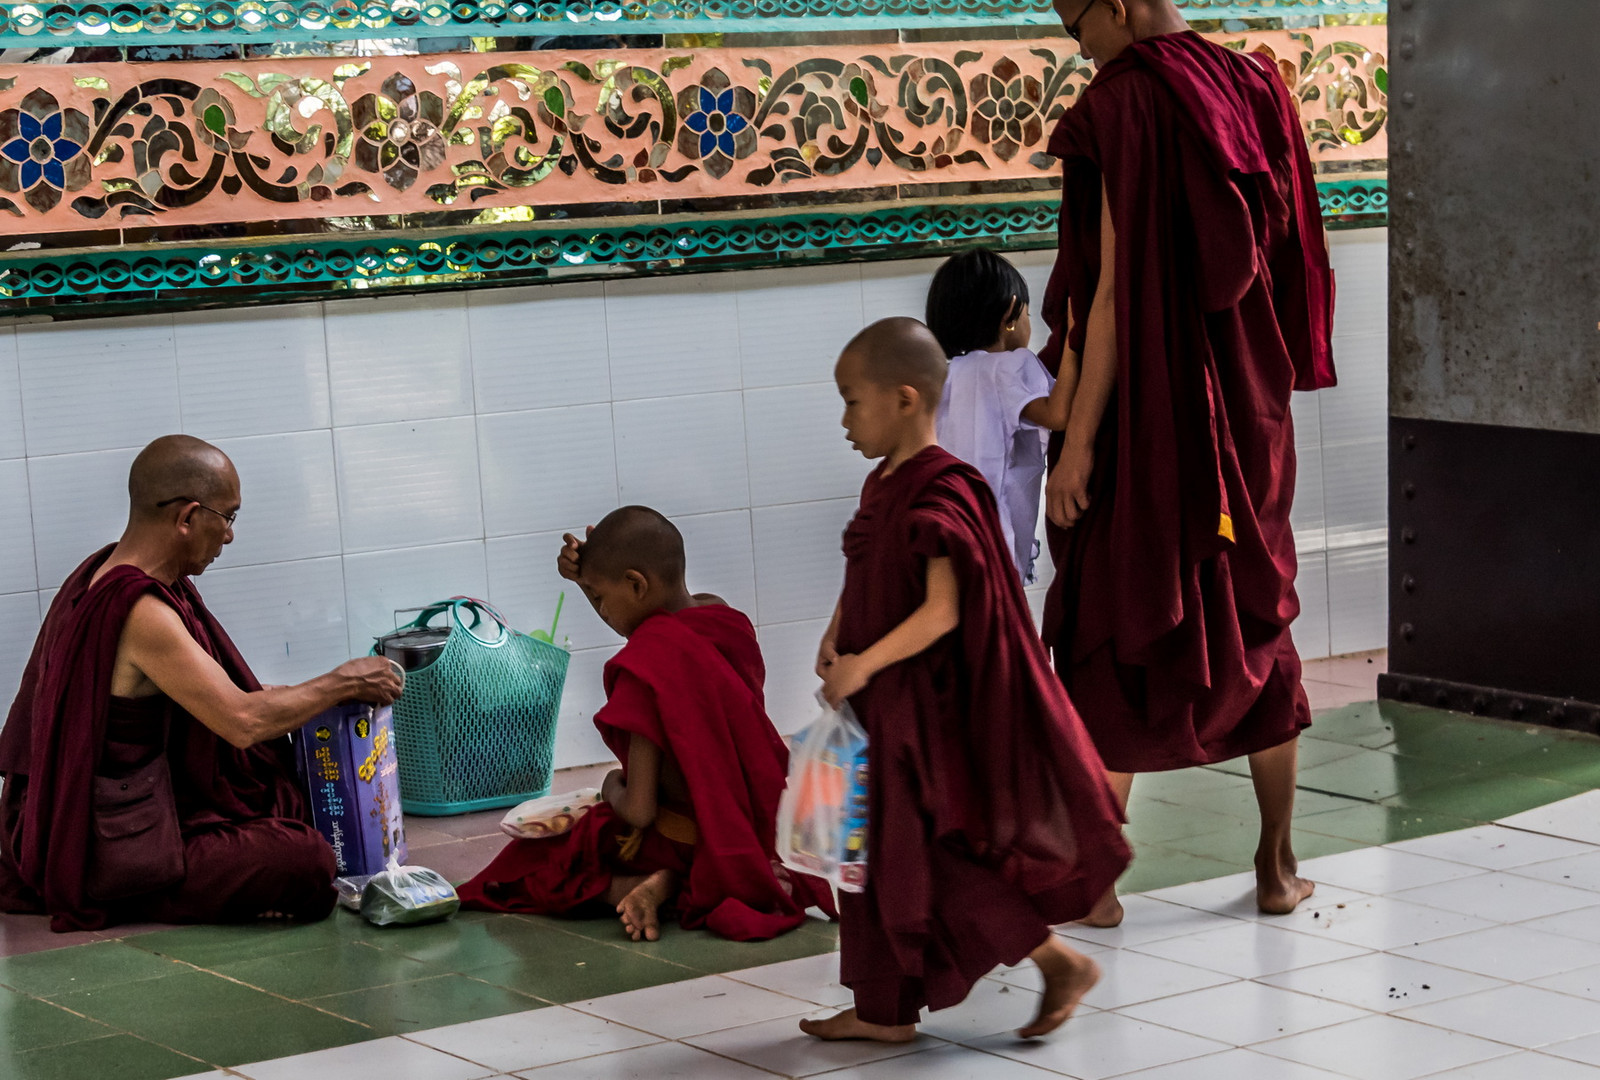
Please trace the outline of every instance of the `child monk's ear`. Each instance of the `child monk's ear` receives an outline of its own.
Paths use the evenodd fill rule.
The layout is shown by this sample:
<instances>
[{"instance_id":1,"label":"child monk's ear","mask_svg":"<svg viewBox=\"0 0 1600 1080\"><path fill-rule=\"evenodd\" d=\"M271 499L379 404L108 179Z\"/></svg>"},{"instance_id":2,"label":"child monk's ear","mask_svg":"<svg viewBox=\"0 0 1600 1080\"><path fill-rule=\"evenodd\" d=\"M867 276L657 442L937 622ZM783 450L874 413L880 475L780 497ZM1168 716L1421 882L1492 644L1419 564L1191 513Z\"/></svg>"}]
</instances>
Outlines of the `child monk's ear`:
<instances>
[{"instance_id":1,"label":"child monk's ear","mask_svg":"<svg viewBox=\"0 0 1600 1080\"><path fill-rule=\"evenodd\" d=\"M921 394L916 388L908 385L898 387L898 399L897 403L903 411L914 412L919 410L921 403Z\"/></svg>"},{"instance_id":2,"label":"child monk's ear","mask_svg":"<svg viewBox=\"0 0 1600 1080\"><path fill-rule=\"evenodd\" d=\"M648 578L638 570L627 570L624 575L624 579L635 598L641 599L648 593L650 586Z\"/></svg>"}]
</instances>

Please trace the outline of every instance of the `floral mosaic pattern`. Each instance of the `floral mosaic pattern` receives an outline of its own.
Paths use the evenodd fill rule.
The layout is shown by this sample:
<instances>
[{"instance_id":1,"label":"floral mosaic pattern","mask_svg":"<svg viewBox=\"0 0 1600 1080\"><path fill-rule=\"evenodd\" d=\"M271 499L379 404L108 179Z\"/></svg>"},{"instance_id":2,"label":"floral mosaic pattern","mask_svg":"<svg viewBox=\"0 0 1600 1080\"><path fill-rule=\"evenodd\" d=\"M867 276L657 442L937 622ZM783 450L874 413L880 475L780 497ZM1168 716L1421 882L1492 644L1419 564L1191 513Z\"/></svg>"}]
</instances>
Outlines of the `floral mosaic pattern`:
<instances>
[{"instance_id":1,"label":"floral mosaic pattern","mask_svg":"<svg viewBox=\"0 0 1600 1080\"><path fill-rule=\"evenodd\" d=\"M180 224L634 201L761 195L784 191L850 191L929 181L984 184L1046 177L1056 164L1043 152L1050 128L1086 85L1092 72L1067 39L905 45L876 52L853 47L769 49L754 56L735 50L496 53L482 70L461 67L476 56L382 58L358 63L323 60L13 67L0 80L0 221L22 218L61 232L139 221ZM1296 91L1317 157L1327 163L1384 157L1387 82L1383 27L1343 27L1305 32L1267 32L1218 39L1272 57Z\"/></svg>"}]
</instances>

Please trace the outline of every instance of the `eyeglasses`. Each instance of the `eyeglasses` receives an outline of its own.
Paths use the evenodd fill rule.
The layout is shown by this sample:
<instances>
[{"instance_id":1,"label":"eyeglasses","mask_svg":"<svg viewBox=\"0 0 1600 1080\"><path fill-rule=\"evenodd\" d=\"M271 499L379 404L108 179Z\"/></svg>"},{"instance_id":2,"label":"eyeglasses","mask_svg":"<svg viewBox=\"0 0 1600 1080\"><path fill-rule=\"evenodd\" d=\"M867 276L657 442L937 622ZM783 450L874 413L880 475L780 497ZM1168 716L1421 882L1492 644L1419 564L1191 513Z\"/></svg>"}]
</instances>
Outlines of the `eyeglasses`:
<instances>
[{"instance_id":1,"label":"eyeglasses","mask_svg":"<svg viewBox=\"0 0 1600 1080\"><path fill-rule=\"evenodd\" d=\"M1097 0L1090 0L1085 6L1074 21L1064 27L1066 34L1081 45L1081 25L1083 21L1096 4Z\"/></svg>"},{"instance_id":2,"label":"eyeglasses","mask_svg":"<svg viewBox=\"0 0 1600 1080\"><path fill-rule=\"evenodd\" d=\"M233 526L239 512L225 513L210 507L188 496L176 496L155 504L157 508L163 508L176 503L193 503L200 508L220 517L226 522L229 527Z\"/></svg>"}]
</instances>

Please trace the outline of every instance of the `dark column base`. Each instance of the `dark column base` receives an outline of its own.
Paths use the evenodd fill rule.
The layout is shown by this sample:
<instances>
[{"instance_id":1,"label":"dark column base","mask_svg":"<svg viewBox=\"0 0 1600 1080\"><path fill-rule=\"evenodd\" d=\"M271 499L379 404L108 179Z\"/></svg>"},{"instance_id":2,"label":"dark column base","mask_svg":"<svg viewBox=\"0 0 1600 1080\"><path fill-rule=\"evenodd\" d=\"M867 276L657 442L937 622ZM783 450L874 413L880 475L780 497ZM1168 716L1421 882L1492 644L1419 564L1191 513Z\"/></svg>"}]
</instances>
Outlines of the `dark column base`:
<instances>
[{"instance_id":1,"label":"dark column base","mask_svg":"<svg viewBox=\"0 0 1600 1080\"><path fill-rule=\"evenodd\" d=\"M1600 435L1393 418L1390 427L1390 674L1380 681L1381 695L1479 713L1600 732L1600 681Z\"/></svg>"}]
</instances>

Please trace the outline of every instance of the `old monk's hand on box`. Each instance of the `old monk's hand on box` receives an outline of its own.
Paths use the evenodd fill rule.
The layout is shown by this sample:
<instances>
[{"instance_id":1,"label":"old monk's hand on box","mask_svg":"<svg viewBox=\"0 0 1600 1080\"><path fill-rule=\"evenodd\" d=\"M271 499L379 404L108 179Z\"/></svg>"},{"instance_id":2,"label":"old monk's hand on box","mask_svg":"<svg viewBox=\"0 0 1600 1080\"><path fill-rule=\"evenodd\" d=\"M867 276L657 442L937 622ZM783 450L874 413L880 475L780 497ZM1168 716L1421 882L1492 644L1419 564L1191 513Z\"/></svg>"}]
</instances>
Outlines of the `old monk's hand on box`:
<instances>
[{"instance_id":1,"label":"old monk's hand on box","mask_svg":"<svg viewBox=\"0 0 1600 1080\"><path fill-rule=\"evenodd\" d=\"M406 856L398 771L390 708L347 702L323 712L303 727L295 741L301 773L305 780L315 826L334 850L340 877L371 875L383 870L392 859L402 863Z\"/></svg>"}]
</instances>

